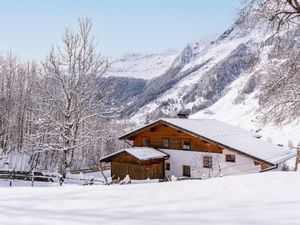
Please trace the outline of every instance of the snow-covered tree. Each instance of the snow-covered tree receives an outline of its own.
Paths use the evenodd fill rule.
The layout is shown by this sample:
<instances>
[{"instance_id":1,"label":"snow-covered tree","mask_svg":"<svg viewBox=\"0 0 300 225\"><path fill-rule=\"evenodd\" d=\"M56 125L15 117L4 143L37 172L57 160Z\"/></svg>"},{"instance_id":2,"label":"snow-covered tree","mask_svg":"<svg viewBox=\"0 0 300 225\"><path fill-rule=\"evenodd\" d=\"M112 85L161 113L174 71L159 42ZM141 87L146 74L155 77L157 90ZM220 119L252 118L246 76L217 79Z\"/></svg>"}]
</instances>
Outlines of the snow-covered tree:
<instances>
[{"instance_id":1,"label":"snow-covered tree","mask_svg":"<svg viewBox=\"0 0 300 225\"><path fill-rule=\"evenodd\" d=\"M31 135L31 147L36 151L59 151L63 152L63 165L61 169L64 174L72 165L75 150L91 144L96 140L98 135L102 128L95 122L95 118L98 118L109 115L113 111L106 105L110 91L108 87L99 88L98 84L99 78L105 73L109 66L108 61L104 59L98 54L94 37L92 35L92 21L89 19L78 19L78 30L66 29L62 39L62 44L52 49L45 61L43 63L43 69L37 82L37 86L36 93L41 96L38 102L35 115L36 123L35 125L40 128L35 133Z\"/></svg>"},{"instance_id":2,"label":"snow-covered tree","mask_svg":"<svg viewBox=\"0 0 300 225\"><path fill-rule=\"evenodd\" d=\"M297 52L298 57L292 48L291 52L287 54L283 54L279 60L271 60L268 67L267 72L268 72L263 81L263 87L262 94L260 98L260 105L262 106L262 110L263 114L262 121L267 122L273 122L277 123L288 122L297 118L300 116L300 71L299 73L300 65L300 58ZM299 44L294 46L299 46L300 42Z\"/></svg>"},{"instance_id":3,"label":"snow-covered tree","mask_svg":"<svg viewBox=\"0 0 300 225\"><path fill-rule=\"evenodd\" d=\"M252 28L256 26L260 26L273 31L273 35L278 35L282 32L284 32L291 27L300 22L300 0L241 0L243 6L240 12L239 23L245 27Z\"/></svg>"},{"instance_id":4,"label":"snow-covered tree","mask_svg":"<svg viewBox=\"0 0 300 225\"><path fill-rule=\"evenodd\" d=\"M261 48L270 48L266 70L267 73L263 81L262 95L260 97L260 103L263 115L260 119L264 122L273 122L277 123L287 122L300 116L300 81L299 77L300 59L299 43L300 11L300 0L244 0L245 6L240 13L239 23L242 29L250 29L259 27L260 30L266 33L266 39Z\"/></svg>"},{"instance_id":5,"label":"snow-covered tree","mask_svg":"<svg viewBox=\"0 0 300 225\"><path fill-rule=\"evenodd\" d=\"M13 150L21 151L27 146L24 146L24 136L30 131L32 100L32 94L34 82L36 75L36 65L33 63L28 63L24 62L19 58L11 53L0 56L0 146L2 154L6 155Z\"/></svg>"}]
</instances>

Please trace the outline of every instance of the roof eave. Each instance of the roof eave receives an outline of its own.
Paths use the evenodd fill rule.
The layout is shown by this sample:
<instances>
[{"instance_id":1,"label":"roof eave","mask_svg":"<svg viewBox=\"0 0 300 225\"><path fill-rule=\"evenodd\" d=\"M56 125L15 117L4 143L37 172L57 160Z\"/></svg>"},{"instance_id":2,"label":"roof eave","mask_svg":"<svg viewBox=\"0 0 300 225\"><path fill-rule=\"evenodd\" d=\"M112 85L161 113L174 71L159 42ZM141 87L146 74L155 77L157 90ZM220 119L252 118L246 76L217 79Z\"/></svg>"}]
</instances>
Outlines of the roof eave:
<instances>
[{"instance_id":1,"label":"roof eave","mask_svg":"<svg viewBox=\"0 0 300 225\"><path fill-rule=\"evenodd\" d=\"M145 159L140 159L136 157L136 156L125 150L122 150L115 153L109 155L100 159L99 161L102 162L111 162L111 159L114 157L119 155L123 153L126 153L133 157L135 159L139 161L146 161L156 159L167 159L171 156L168 154L163 152L163 151L156 149L154 149L161 152L166 155L161 157L156 157Z\"/></svg>"},{"instance_id":2,"label":"roof eave","mask_svg":"<svg viewBox=\"0 0 300 225\"><path fill-rule=\"evenodd\" d=\"M159 119L155 121L154 121L151 123L139 128L132 131L123 135L124 136L119 137L119 140L123 140L126 139L131 136L145 129L147 129L151 127L157 125L155 124L160 124L158 123L163 121L163 119Z\"/></svg>"}]
</instances>

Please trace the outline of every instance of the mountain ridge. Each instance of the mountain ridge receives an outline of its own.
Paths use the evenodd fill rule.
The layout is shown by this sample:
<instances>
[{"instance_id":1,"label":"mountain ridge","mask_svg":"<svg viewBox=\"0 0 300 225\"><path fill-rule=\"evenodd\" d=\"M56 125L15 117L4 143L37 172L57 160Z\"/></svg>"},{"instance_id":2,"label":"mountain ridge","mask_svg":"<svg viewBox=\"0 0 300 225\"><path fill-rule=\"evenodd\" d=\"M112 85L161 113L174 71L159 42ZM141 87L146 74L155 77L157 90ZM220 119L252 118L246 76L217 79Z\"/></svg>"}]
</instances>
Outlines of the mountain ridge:
<instances>
[{"instance_id":1,"label":"mountain ridge","mask_svg":"<svg viewBox=\"0 0 300 225\"><path fill-rule=\"evenodd\" d=\"M195 41L188 44L173 60L167 70L160 75L147 80L143 89L133 100L125 104L122 114L122 118L129 118L133 121L138 122L154 119L164 116L167 117L172 117L176 116L177 112L183 109L189 109L192 113L191 118L212 118L222 120L252 131L260 130L266 140L275 137L277 141L287 145L288 139L297 142L297 136L296 134L299 130L295 127L298 123L294 122L283 127L270 125L262 125L259 120L260 114L260 110L259 99L262 92L262 81L266 74L265 68L268 63L268 58L272 57L271 52L273 47L272 39L268 43L264 43L266 36L259 28L251 31L241 31L236 23L217 37L203 41ZM264 47L263 51L259 54L257 53L262 43Z\"/></svg>"}]
</instances>

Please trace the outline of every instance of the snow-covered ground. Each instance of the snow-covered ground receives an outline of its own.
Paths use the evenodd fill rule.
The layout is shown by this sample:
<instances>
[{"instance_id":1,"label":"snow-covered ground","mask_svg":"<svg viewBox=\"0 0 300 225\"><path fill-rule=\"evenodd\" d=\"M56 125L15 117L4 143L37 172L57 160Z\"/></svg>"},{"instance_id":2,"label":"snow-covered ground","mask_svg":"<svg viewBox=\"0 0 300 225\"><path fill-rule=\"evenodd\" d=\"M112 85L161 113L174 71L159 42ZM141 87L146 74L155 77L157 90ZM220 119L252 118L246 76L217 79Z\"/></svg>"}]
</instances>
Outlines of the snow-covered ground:
<instances>
[{"instance_id":1,"label":"snow-covered ground","mask_svg":"<svg viewBox=\"0 0 300 225\"><path fill-rule=\"evenodd\" d=\"M31 187L32 185L32 183L30 181L16 180L11 181L11 183L12 187L11 187L10 186L10 180L6 179L1 179L0 181L0 185L1 189L0 190L4 190L1 188L5 187L9 187L12 188L15 187ZM59 185L59 183L57 182L39 182L35 181L33 184L34 187L58 187Z\"/></svg>"},{"instance_id":2,"label":"snow-covered ground","mask_svg":"<svg viewBox=\"0 0 300 225\"><path fill-rule=\"evenodd\" d=\"M81 173L77 174L67 174L66 178L64 181L63 185L89 185L91 182L96 185L102 185L106 182L100 171L96 171L98 172ZM29 180L21 180L13 179L15 180L5 179L0 179L0 187L9 187L10 185L13 187L31 187L32 185L31 181ZM44 174L52 177L53 182L40 182L34 181L33 186L36 187L55 187L60 186L59 183L59 178L61 175L57 173L50 173L44 172ZM104 175L111 181L110 176L110 170L107 170L103 171Z\"/></svg>"},{"instance_id":3,"label":"snow-covered ground","mask_svg":"<svg viewBox=\"0 0 300 225\"><path fill-rule=\"evenodd\" d=\"M184 181L151 184L99 186L78 186L74 185L59 187L25 187L1 188L0 203L0 224L7 225L54 225L84 225L95 224L149 225L170 224L191 225L195 224L214 225L246 225L250 224L281 225L299 224L300 218L300 197L298 193L300 189L300 173L290 172L271 172L267 173L225 177L206 180Z\"/></svg>"}]
</instances>

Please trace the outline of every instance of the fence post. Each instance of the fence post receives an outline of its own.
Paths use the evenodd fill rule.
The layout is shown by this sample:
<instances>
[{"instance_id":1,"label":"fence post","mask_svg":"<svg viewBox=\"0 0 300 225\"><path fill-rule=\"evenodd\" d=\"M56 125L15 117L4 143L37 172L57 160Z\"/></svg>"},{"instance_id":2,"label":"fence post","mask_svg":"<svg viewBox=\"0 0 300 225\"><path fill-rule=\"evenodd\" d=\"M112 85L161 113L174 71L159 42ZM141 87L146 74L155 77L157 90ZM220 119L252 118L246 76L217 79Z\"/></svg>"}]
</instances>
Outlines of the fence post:
<instances>
[{"instance_id":1,"label":"fence post","mask_svg":"<svg viewBox=\"0 0 300 225\"><path fill-rule=\"evenodd\" d=\"M59 182L60 186L62 186L64 181L64 176L60 174L59 178Z\"/></svg>"},{"instance_id":2,"label":"fence post","mask_svg":"<svg viewBox=\"0 0 300 225\"><path fill-rule=\"evenodd\" d=\"M9 185L11 188L12 184L12 180L13 172L11 171L10 175L9 179L10 177L9 181Z\"/></svg>"},{"instance_id":3,"label":"fence post","mask_svg":"<svg viewBox=\"0 0 300 225\"><path fill-rule=\"evenodd\" d=\"M31 172L31 176L32 174L31 179L31 185L33 188L34 184L34 168Z\"/></svg>"},{"instance_id":4,"label":"fence post","mask_svg":"<svg viewBox=\"0 0 300 225\"><path fill-rule=\"evenodd\" d=\"M102 164L103 163L100 163L99 168L100 172L102 175L104 179L105 183L105 185L109 185L108 182L108 181L103 171Z\"/></svg>"},{"instance_id":5,"label":"fence post","mask_svg":"<svg viewBox=\"0 0 300 225\"><path fill-rule=\"evenodd\" d=\"M15 171L14 168L11 172L10 177L10 186L12 186L12 181L14 180L15 176Z\"/></svg>"}]
</instances>

